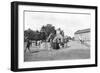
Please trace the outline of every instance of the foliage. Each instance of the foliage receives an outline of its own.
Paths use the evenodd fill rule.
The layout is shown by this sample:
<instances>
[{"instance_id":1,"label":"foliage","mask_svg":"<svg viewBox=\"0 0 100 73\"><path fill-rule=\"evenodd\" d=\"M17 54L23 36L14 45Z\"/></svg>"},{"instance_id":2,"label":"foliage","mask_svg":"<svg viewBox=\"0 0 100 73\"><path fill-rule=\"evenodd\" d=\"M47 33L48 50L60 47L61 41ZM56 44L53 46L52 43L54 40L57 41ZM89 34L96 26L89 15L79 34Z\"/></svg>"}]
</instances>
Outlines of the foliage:
<instances>
[{"instance_id":1,"label":"foliage","mask_svg":"<svg viewBox=\"0 0 100 73\"><path fill-rule=\"evenodd\" d=\"M50 34L51 33L55 34L56 32L55 27L50 24L45 25L47 26L42 26L40 31L36 30L37 31L33 31L32 29L25 30L24 33L24 38L26 42L26 39L38 41L39 40L46 40Z\"/></svg>"},{"instance_id":2,"label":"foliage","mask_svg":"<svg viewBox=\"0 0 100 73\"><path fill-rule=\"evenodd\" d=\"M51 33L56 34L56 32L55 27L50 24L45 25L47 26L42 26L42 27L40 31L45 33L46 35L46 39Z\"/></svg>"}]
</instances>

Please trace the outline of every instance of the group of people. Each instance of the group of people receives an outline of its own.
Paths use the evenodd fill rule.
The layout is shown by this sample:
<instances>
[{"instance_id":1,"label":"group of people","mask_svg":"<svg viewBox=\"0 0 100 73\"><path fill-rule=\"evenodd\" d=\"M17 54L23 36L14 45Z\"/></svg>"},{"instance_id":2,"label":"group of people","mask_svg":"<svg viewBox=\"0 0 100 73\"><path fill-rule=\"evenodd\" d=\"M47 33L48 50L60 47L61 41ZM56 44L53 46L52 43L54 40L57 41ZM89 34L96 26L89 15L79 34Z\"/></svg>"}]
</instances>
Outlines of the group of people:
<instances>
[{"instance_id":1,"label":"group of people","mask_svg":"<svg viewBox=\"0 0 100 73\"><path fill-rule=\"evenodd\" d=\"M57 40L51 42L51 46L53 49L57 49L64 48L66 45L67 47L67 43L70 41L66 39L67 40L63 39L64 40L57 38L59 39L55 39Z\"/></svg>"},{"instance_id":2,"label":"group of people","mask_svg":"<svg viewBox=\"0 0 100 73\"><path fill-rule=\"evenodd\" d=\"M25 53L28 49L30 53L31 52L30 48L32 45L32 43L35 43L35 47L36 46L41 46L42 43L45 43L47 45L46 43L49 43L50 46L47 48L57 49L55 50L62 48L66 47L65 46L65 44L67 44L69 40L65 41L61 41L61 39L56 39L54 42L51 38L49 42L47 41L41 41L43 40L38 41L34 41L34 42L31 40L27 39L26 44L25 51ZM40 47L40 48L41 48L42 47Z\"/></svg>"},{"instance_id":3,"label":"group of people","mask_svg":"<svg viewBox=\"0 0 100 73\"><path fill-rule=\"evenodd\" d=\"M30 53L31 52L30 47L31 49L32 43L35 43L35 46L40 46L42 42L41 40L39 41L33 41L29 39L26 39L28 40L24 42L26 42L25 53L28 49Z\"/></svg>"}]
</instances>

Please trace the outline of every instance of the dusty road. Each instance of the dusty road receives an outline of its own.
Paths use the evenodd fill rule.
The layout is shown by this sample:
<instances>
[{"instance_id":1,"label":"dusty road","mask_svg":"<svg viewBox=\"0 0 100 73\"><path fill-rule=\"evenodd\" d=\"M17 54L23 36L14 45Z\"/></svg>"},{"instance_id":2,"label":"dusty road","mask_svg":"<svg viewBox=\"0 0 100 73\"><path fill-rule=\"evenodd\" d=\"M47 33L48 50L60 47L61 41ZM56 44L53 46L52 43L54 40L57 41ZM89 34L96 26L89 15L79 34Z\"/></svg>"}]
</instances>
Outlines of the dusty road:
<instances>
[{"instance_id":1,"label":"dusty road","mask_svg":"<svg viewBox=\"0 0 100 73\"><path fill-rule=\"evenodd\" d=\"M26 52L24 55L24 60L25 62L32 61L40 61L55 60L64 60L79 59L86 59L90 58L90 48L82 44L72 41L68 43L68 46L70 46L66 48L62 48L58 50L43 50L39 51L39 50L35 52L34 53L34 48L37 49L35 48L37 47L33 47L31 49L33 52L33 53Z\"/></svg>"}]
</instances>

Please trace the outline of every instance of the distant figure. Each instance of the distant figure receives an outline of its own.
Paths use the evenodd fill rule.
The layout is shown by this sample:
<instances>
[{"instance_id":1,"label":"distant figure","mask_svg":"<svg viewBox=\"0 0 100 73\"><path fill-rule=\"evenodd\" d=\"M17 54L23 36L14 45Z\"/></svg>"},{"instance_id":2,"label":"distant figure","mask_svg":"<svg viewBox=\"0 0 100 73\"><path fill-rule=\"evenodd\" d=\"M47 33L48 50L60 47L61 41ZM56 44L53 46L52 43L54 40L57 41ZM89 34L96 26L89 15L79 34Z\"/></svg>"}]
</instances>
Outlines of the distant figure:
<instances>
[{"instance_id":1,"label":"distant figure","mask_svg":"<svg viewBox=\"0 0 100 73\"><path fill-rule=\"evenodd\" d=\"M31 52L30 47L32 43L31 40L27 40L27 45L25 51L25 53L28 48L29 52Z\"/></svg>"},{"instance_id":2,"label":"distant figure","mask_svg":"<svg viewBox=\"0 0 100 73\"><path fill-rule=\"evenodd\" d=\"M54 40L50 39L50 48L53 48L53 41Z\"/></svg>"},{"instance_id":3,"label":"distant figure","mask_svg":"<svg viewBox=\"0 0 100 73\"><path fill-rule=\"evenodd\" d=\"M60 49L59 43L57 39L55 40L57 41L53 42L53 49L57 49L55 50Z\"/></svg>"},{"instance_id":4,"label":"distant figure","mask_svg":"<svg viewBox=\"0 0 100 73\"><path fill-rule=\"evenodd\" d=\"M84 40L80 40L81 44L84 44Z\"/></svg>"},{"instance_id":5,"label":"distant figure","mask_svg":"<svg viewBox=\"0 0 100 73\"><path fill-rule=\"evenodd\" d=\"M81 44L84 44L84 40L81 39L81 37L79 37L79 42L80 40Z\"/></svg>"},{"instance_id":6,"label":"distant figure","mask_svg":"<svg viewBox=\"0 0 100 73\"><path fill-rule=\"evenodd\" d=\"M60 49L60 46L58 42L55 42L55 48L53 49Z\"/></svg>"}]
</instances>

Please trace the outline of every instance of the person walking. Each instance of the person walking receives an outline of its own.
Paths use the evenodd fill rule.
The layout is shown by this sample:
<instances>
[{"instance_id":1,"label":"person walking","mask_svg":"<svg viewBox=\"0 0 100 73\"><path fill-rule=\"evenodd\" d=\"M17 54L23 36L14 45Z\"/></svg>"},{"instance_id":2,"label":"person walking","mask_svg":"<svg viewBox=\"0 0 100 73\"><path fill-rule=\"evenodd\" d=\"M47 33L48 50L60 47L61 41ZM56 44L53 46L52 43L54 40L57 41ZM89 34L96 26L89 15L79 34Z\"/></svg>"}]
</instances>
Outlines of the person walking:
<instances>
[{"instance_id":1,"label":"person walking","mask_svg":"<svg viewBox=\"0 0 100 73\"><path fill-rule=\"evenodd\" d=\"M31 52L30 47L32 43L31 44L31 40L28 39L27 41L27 45L25 51L26 52L27 48L31 54Z\"/></svg>"}]
</instances>

